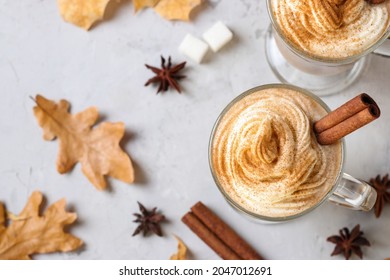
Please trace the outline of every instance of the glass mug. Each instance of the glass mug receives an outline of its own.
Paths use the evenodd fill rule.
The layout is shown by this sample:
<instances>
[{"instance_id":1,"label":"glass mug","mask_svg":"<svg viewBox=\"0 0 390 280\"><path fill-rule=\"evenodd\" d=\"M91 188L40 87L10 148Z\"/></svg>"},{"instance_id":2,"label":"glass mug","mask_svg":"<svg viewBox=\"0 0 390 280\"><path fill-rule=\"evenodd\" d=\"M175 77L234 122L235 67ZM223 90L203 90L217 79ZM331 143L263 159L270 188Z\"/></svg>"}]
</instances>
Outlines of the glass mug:
<instances>
[{"instance_id":1,"label":"glass mug","mask_svg":"<svg viewBox=\"0 0 390 280\"><path fill-rule=\"evenodd\" d=\"M209 165L214 180L219 190L230 205L240 213L257 221L265 223L270 222L279 222L291 220L302 216L310 212L328 200L339 205L355 210L370 211L375 204L377 196L375 189L366 182L355 178L350 175L343 172L345 157L345 142L341 139L340 165L332 188L314 205L303 211L297 214L280 217L264 216L247 209L232 198L225 190L220 181L214 165L214 156L213 149L216 132L223 118L228 114L230 109L238 102L254 93L267 89L285 89L295 91L305 95L328 112L330 111L329 107L317 96L306 90L292 85L280 84L269 84L253 88L244 92L237 97L226 106L217 119L212 130L209 145Z\"/></svg>"},{"instance_id":2,"label":"glass mug","mask_svg":"<svg viewBox=\"0 0 390 280\"><path fill-rule=\"evenodd\" d=\"M281 82L296 85L309 90L320 96L322 96L334 94L351 85L360 75L368 63L370 58L367 54L374 53L386 57L390 57L390 42L389 38L390 32L390 26L374 44L355 55L343 58L327 58L314 56L294 46L284 35L274 15L272 4L273 0L267 0L267 9L271 20L271 24L266 35L265 42L266 58L273 72Z\"/></svg>"}]
</instances>

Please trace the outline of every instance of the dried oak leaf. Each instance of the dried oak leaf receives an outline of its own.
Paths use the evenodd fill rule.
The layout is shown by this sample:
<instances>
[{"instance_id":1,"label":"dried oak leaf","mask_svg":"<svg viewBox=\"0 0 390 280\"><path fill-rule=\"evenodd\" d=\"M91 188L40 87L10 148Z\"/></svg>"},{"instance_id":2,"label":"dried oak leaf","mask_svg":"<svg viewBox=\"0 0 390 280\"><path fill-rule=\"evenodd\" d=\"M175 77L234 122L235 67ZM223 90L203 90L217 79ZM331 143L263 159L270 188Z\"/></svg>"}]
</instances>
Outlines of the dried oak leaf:
<instances>
[{"instance_id":1,"label":"dried oak leaf","mask_svg":"<svg viewBox=\"0 0 390 280\"><path fill-rule=\"evenodd\" d=\"M161 16L169 20L179 20L190 21L190 14L193 9L201 4L204 0L160 0L154 8L157 13Z\"/></svg>"},{"instance_id":2,"label":"dried oak leaf","mask_svg":"<svg viewBox=\"0 0 390 280\"><path fill-rule=\"evenodd\" d=\"M65 252L76 250L83 244L82 240L70 234L64 232L64 227L73 223L77 218L77 214L66 212L65 207L65 200L61 199L48 207L42 216L40 216L40 206L42 202L42 194L36 191L32 193L25 207L19 215L11 219L10 225L6 226L6 212L2 203L0 203L0 259L29 259L32 254L40 253Z\"/></svg>"},{"instance_id":3,"label":"dried oak leaf","mask_svg":"<svg viewBox=\"0 0 390 280\"><path fill-rule=\"evenodd\" d=\"M187 248L186 246L181 239L176 236L175 237L178 242L178 252L170 257L170 260L186 260L187 258Z\"/></svg>"},{"instance_id":4,"label":"dried oak leaf","mask_svg":"<svg viewBox=\"0 0 390 280\"><path fill-rule=\"evenodd\" d=\"M96 127L92 128L98 118L98 111L95 107L91 107L77 114L73 115L68 112L70 105L66 100L60 100L58 104L41 96L37 95L35 100L37 105L34 108L34 114L39 124L43 130L43 136L45 140L50 140L59 139L59 151L56 164L58 172L62 174L70 171L77 162L81 163L83 173L96 188L100 190L105 189L107 185L104 176L107 175L128 183L134 182L134 172L131 161L128 155L120 148L119 143L125 131L123 122L113 123L105 122L101 123Z\"/></svg>"},{"instance_id":5,"label":"dried oak leaf","mask_svg":"<svg viewBox=\"0 0 390 280\"><path fill-rule=\"evenodd\" d=\"M161 0L133 0L134 7L135 11L136 12L144 8L149 7L153 7Z\"/></svg>"},{"instance_id":6,"label":"dried oak leaf","mask_svg":"<svg viewBox=\"0 0 390 280\"><path fill-rule=\"evenodd\" d=\"M86 30L89 30L93 24L97 21L102 19L107 5L111 0L57 0L61 16L62 16L64 20L82 28Z\"/></svg>"}]
</instances>

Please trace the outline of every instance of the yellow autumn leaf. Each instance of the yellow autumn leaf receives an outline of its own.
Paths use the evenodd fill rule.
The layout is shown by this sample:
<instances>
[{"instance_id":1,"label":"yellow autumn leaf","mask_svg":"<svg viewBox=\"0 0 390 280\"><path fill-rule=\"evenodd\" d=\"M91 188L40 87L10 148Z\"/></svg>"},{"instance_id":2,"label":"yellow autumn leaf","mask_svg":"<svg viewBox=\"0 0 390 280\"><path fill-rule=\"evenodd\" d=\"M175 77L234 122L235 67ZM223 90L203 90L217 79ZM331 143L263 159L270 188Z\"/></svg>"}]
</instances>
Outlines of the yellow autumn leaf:
<instances>
[{"instance_id":1,"label":"yellow autumn leaf","mask_svg":"<svg viewBox=\"0 0 390 280\"><path fill-rule=\"evenodd\" d=\"M134 7L135 11L136 12L144 8L149 7L153 7L161 0L133 0Z\"/></svg>"},{"instance_id":2,"label":"yellow autumn leaf","mask_svg":"<svg viewBox=\"0 0 390 280\"><path fill-rule=\"evenodd\" d=\"M14 260L17 259L30 259L31 255L39 253L64 252L72 251L77 249L84 243L80 239L68 233L63 232L64 227L73 223L77 218L77 213L66 212L64 199L58 201L48 207L41 217L40 214L40 208L43 198L41 193L36 191L32 193L26 205L22 211L18 216L10 218L10 224L6 227L6 212L3 204L0 201L0 259Z\"/></svg>"},{"instance_id":3,"label":"yellow autumn leaf","mask_svg":"<svg viewBox=\"0 0 390 280\"><path fill-rule=\"evenodd\" d=\"M103 19L104 13L108 3L111 1L109 0L57 0L61 16L62 16L64 20L82 28L88 31L94 23L99 20Z\"/></svg>"},{"instance_id":4,"label":"yellow autumn leaf","mask_svg":"<svg viewBox=\"0 0 390 280\"><path fill-rule=\"evenodd\" d=\"M181 239L176 236L175 237L178 242L178 252L170 257L170 260L186 260L187 258L187 248Z\"/></svg>"},{"instance_id":5,"label":"yellow autumn leaf","mask_svg":"<svg viewBox=\"0 0 390 280\"><path fill-rule=\"evenodd\" d=\"M190 14L193 9L201 4L204 0L160 0L156 6L154 7L155 11L163 17L169 20L177 20L190 21Z\"/></svg>"},{"instance_id":6,"label":"yellow autumn leaf","mask_svg":"<svg viewBox=\"0 0 390 280\"><path fill-rule=\"evenodd\" d=\"M34 114L43 131L44 140L53 140L58 137L59 143L59 151L56 164L58 172L62 174L70 171L77 162L80 162L82 166L82 172L97 189L101 190L106 188L107 184L104 176L110 176L128 183L134 182L134 170L129 156L120 148L119 143L123 137L125 132L125 128L122 122L114 123L104 122L95 127L94 126L98 118L98 111L95 107L91 107L77 114L73 115L68 112L70 104L65 100L60 100L58 104L41 96L37 95L35 100L37 105L34 108Z\"/></svg>"}]
</instances>

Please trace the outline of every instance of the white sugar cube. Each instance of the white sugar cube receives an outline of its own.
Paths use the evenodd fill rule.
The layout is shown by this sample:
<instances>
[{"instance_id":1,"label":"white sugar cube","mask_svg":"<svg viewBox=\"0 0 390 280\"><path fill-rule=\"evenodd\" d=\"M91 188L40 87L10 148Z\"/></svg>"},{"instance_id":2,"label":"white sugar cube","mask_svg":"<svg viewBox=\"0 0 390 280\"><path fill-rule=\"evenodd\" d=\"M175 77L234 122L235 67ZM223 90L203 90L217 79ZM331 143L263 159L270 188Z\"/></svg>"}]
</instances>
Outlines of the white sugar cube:
<instances>
[{"instance_id":1,"label":"white sugar cube","mask_svg":"<svg viewBox=\"0 0 390 280\"><path fill-rule=\"evenodd\" d=\"M200 63L206 54L208 50L208 45L204 42L196 37L190 34L187 34L181 43L179 47L179 51L181 52L195 61L195 62Z\"/></svg>"},{"instance_id":2,"label":"white sugar cube","mask_svg":"<svg viewBox=\"0 0 390 280\"><path fill-rule=\"evenodd\" d=\"M203 38L209 45L214 52L218 51L230 41L231 41L233 37L233 33L220 21L216 23L203 34Z\"/></svg>"}]
</instances>

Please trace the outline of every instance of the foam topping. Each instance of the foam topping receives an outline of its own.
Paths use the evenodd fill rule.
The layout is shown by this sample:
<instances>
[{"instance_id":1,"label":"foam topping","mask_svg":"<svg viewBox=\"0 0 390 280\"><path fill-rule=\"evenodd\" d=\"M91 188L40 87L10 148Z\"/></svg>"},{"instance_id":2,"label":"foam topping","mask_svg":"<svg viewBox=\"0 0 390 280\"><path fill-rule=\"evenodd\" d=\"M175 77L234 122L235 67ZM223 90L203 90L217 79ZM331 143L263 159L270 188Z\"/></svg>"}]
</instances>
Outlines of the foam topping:
<instances>
[{"instance_id":1,"label":"foam topping","mask_svg":"<svg viewBox=\"0 0 390 280\"><path fill-rule=\"evenodd\" d=\"M272 7L274 16L284 35L294 46L308 53L313 56L328 58L346 58L360 53L367 49L378 41L386 31L389 25L389 18L390 2L388 0L381 4L370 4L364 0L272 0Z\"/></svg>"},{"instance_id":2,"label":"foam topping","mask_svg":"<svg viewBox=\"0 0 390 280\"><path fill-rule=\"evenodd\" d=\"M333 187L339 171L341 158L341 143L328 146L322 146L317 143L312 128L313 121L319 119L326 114L326 110L311 98L301 93L292 90L281 88L271 88L262 90L245 97L233 105L223 117L215 131L214 139L212 145L212 163L215 174L221 187L233 200L244 208L251 212L270 217L283 217L297 214L317 204L329 191Z\"/></svg>"}]
</instances>

